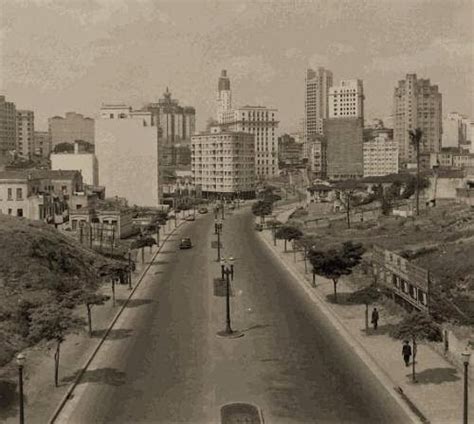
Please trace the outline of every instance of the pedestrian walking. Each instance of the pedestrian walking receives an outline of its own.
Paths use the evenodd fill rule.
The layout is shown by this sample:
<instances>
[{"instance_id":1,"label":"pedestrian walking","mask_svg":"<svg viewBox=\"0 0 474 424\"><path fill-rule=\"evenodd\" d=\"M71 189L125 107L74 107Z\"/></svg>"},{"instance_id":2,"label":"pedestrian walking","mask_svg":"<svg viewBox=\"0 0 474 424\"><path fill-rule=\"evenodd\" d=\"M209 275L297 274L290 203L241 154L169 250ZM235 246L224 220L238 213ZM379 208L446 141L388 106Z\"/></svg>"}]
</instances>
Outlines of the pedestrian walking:
<instances>
[{"instance_id":1,"label":"pedestrian walking","mask_svg":"<svg viewBox=\"0 0 474 424\"><path fill-rule=\"evenodd\" d=\"M406 367L408 367L410 362L410 359L412 354L412 350L408 340L405 340L404 343L402 350L402 353Z\"/></svg>"},{"instance_id":2,"label":"pedestrian walking","mask_svg":"<svg viewBox=\"0 0 474 424\"><path fill-rule=\"evenodd\" d=\"M376 307L375 306L372 312L371 322L372 322L375 331L376 329L377 331L379 317L379 313Z\"/></svg>"}]
</instances>

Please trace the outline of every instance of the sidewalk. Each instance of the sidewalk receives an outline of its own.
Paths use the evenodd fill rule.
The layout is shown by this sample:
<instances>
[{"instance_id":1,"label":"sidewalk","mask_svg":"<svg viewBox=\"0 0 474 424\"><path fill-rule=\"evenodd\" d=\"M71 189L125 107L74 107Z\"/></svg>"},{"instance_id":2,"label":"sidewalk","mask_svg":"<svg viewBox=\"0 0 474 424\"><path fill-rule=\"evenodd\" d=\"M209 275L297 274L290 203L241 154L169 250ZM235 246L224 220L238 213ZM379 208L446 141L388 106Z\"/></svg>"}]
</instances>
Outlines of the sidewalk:
<instances>
[{"instance_id":1,"label":"sidewalk","mask_svg":"<svg viewBox=\"0 0 474 424\"><path fill-rule=\"evenodd\" d=\"M420 344L418 348L417 361L417 377L418 383L411 383L411 367L406 368L403 362L401 354L401 342L393 339L388 334L394 322L387 322L383 319L388 315L381 305L376 305L380 312L381 320L376 334L371 330L366 334L365 327L365 305L339 305L331 303L327 300L327 296L333 294L333 285L331 281L320 277L316 278L316 288L311 287L311 273L305 274L304 262L299 252L295 261L293 253L283 253L283 241L278 240L276 248L270 231L262 231L261 236L267 244L286 266L291 271L298 276L300 283L316 295L317 303L322 302L324 307L328 309L333 320L341 324L363 351L381 370L392 384L390 390L400 388L417 410L431 423L461 423L463 410L463 374L450 364L441 356L426 345ZM277 211L277 219L285 223L295 207ZM338 293L343 300L344 294L352 291L346 281L342 280L338 283ZM474 396L470 389L469 404L469 410L474 412Z\"/></svg>"},{"instance_id":2,"label":"sidewalk","mask_svg":"<svg viewBox=\"0 0 474 424\"><path fill-rule=\"evenodd\" d=\"M127 285L115 284L116 304L114 308L111 299L102 306L93 307L92 314L93 336L89 337L86 331L76 335L70 334L61 345L61 354L59 376L59 387L55 388L53 379L54 361L53 356L55 348L52 344L41 344L23 351L27 359L24 369L25 422L46 424L67 393L78 373L97 348L114 319L132 293ZM14 360L0 370L0 422L16 424L19 420L17 382L18 376L18 371ZM160 246L153 246L151 250L145 247L144 263L141 262L141 253L137 255L136 269L132 275L132 287L136 287L147 272L150 265L166 244L168 239L177 231L185 221L178 222L176 230L173 222L164 227L161 235ZM104 284L100 290L111 297L111 284ZM77 311L86 319L86 310L79 307ZM121 337L112 329L107 337ZM6 394L4 388L8 388L10 392Z\"/></svg>"}]
</instances>

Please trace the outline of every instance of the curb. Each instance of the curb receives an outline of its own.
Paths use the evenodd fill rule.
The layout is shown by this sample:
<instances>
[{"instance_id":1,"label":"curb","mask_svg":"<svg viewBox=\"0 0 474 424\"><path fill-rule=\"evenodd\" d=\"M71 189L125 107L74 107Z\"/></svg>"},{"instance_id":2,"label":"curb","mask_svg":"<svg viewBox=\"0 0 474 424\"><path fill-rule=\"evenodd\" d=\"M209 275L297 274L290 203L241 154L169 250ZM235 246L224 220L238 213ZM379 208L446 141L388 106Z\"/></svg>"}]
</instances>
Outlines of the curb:
<instances>
[{"instance_id":1,"label":"curb","mask_svg":"<svg viewBox=\"0 0 474 424\"><path fill-rule=\"evenodd\" d=\"M305 277L300 272L289 265L281 258L268 240L261 234L260 239L265 243L267 247L279 261L295 279L312 300L328 318L337 331L372 373L382 384L389 394L397 403L407 415L413 423L429 423L429 421L414 403L401 391L399 387L383 369L379 365L369 352L363 346L359 341L352 337L350 333L336 313L324 300L319 293L315 292ZM402 397L396 396L396 392ZM393 392L390 388L393 388Z\"/></svg>"},{"instance_id":2,"label":"curb","mask_svg":"<svg viewBox=\"0 0 474 424\"><path fill-rule=\"evenodd\" d=\"M58 417L67 402L71 396L74 390L79 383L82 377L97 354L99 350L122 313L126 307L129 301L133 296L136 290L145 276L148 272L151 266L162 249L165 243L183 223L187 222L184 220L175 227L165 237L161 245L154 254L148 264L139 277L128 297L126 297L124 302L110 323L105 333L97 344L90 356L80 370L76 378L70 385L62 399L49 419L47 424L53 424Z\"/></svg>"}]
</instances>

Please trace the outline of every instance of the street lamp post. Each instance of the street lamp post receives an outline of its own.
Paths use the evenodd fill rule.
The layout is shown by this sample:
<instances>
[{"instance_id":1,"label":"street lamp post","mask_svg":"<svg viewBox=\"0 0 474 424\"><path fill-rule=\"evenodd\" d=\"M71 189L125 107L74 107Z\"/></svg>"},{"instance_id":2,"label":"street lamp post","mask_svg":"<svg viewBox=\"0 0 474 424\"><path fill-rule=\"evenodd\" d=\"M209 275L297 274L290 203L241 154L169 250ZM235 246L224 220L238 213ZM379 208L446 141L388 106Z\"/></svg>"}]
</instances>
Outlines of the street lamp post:
<instances>
[{"instance_id":1,"label":"street lamp post","mask_svg":"<svg viewBox=\"0 0 474 424\"><path fill-rule=\"evenodd\" d=\"M20 353L21 354L18 354L16 359L18 367L19 375L19 409L20 415L19 420L20 424L24 424L24 405L23 382L23 369L26 358L24 354Z\"/></svg>"},{"instance_id":2,"label":"street lamp post","mask_svg":"<svg viewBox=\"0 0 474 424\"><path fill-rule=\"evenodd\" d=\"M129 249L128 254L128 280L129 290L133 289L132 288L132 273L131 256L131 252Z\"/></svg>"},{"instance_id":3,"label":"street lamp post","mask_svg":"<svg viewBox=\"0 0 474 424\"><path fill-rule=\"evenodd\" d=\"M471 353L467 348L466 349L461 355L463 360L464 368L464 391L463 412L463 424L468 424L468 370Z\"/></svg>"},{"instance_id":4,"label":"street lamp post","mask_svg":"<svg viewBox=\"0 0 474 424\"><path fill-rule=\"evenodd\" d=\"M225 210L224 212L225 206L224 199L222 199L221 204L221 214L222 216L221 217L223 221L225 218Z\"/></svg>"},{"instance_id":5,"label":"street lamp post","mask_svg":"<svg viewBox=\"0 0 474 424\"><path fill-rule=\"evenodd\" d=\"M216 222L215 226L217 237L217 260L218 262L221 260L220 247L221 247L220 242L220 237L222 230L222 222Z\"/></svg>"},{"instance_id":6,"label":"street lamp post","mask_svg":"<svg viewBox=\"0 0 474 424\"><path fill-rule=\"evenodd\" d=\"M218 332L218 336L222 337L231 338L235 338L242 337L244 334L241 332L233 330L231 326L230 296L230 283L234 276L234 267L232 263L234 258L230 257L227 259L223 259L221 262L221 275L226 284L226 325L225 330Z\"/></svg>"}]
</instances>

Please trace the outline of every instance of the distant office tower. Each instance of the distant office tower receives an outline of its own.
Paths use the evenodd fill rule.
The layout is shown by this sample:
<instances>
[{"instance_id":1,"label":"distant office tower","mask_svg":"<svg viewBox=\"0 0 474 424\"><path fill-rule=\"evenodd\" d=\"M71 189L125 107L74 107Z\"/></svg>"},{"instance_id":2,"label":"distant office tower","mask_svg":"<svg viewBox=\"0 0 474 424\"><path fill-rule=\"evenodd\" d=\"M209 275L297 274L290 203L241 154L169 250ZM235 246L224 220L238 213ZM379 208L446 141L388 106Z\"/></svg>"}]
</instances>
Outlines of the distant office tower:
<instances>
[{"instance_id":1,"label":"distant office tower","mask_svg":"<svg viewBox=\"0 0 474 424\"><path fill-rule=\"evenodd\" d=\"M217 119L218 123L223 123L229 120L229 118L232 114L232 95L231 91L230 80L227 75L227 71L222 69L221 75L218 80L217 103Z\"/></svg>"},{"instance_id":2,"label":"distant office tower","mask_svg":"<svg viewBox=\"0 0 474 424\"><path fill-rule=\"evenodd\" d=\"M333 83L333 77L332 72L320 66L316 71L312 69L307 70L305 82L305 126L304 134L305 138L304 157L309 158L309 146L308 141L312 136L318 134L323 135L323 120L329 117L328 99L329 89Z\"/></svg>"},{"instance_id":3,"label":"distant office tower","mask_svg":"<svg viewBox=\"0 0 474 424\"><path fill-rule=\"evenodd\" d=\"M327 145L326 155L327 159L327 178L338 179L358 178L363 176L363 123L362 118L330 118L324 121L324 128Z\"/></svg>"},{"instance_id":4,"label":"distant office tower","mask_svg":"<svg viewBox=\"0 0 474 424\"><path fill-rule=\"evenodd\" d=\"M276 131L278 126L277 113L277 109L272 109L261 106L245 106L234 110L221 125L223 129L230 131L245 132L254 134L255 138L255 151L254 155L256 167L255 168L257 178L263 179L278 175L278 141Z\"/></svg>"},{"instance_id":5,"label":"distant office tower","mask_svg":"<svg viewBox=\"0 0 474 424\"><path fill-rule=\"evenodd\" d=\"M69 143L73 144L76 140L82 140L94 144L94 120L74 112L67 112L64 118L59 116L56 116L48 119L49 131L51 137L52 149L58 144L63 143Z\"/></svg>"},{"instance_id":6,"label":"distant office tower","mask_svg":"<svg viewBox=\"0 0 474 424\"><path fill-rule=\"evenodd\" d=\"M99 170L98 183L106 187L108 197L125 197L130 205L147 206L158 206L160 201L159 190L158 135L157 128L151 125L152 117L151 112L141 111L134 111L126 105L104 105L101 109L101 119L97 120L95 127L95 153L97 157Z\"/></svg>"},{"instance_id":7,"label":"distant office tower","mask_svg":"<svg viewBox=\"0 0 474 424\"><path fill-rule=\"evenodd\" d=\"M46 157L50 156L51 150L51 140L50 135L48 131L34 131L34 151L35 155Z\"/></svg>"},{"instance_id":8,"label":"distant office tower","mask_svg":"<svg viewBox=\"0 0 474 424\"><path fill-rule=\"evenodd\" d=\"M228 131L224 130L220 127L212 127L210 131L192 136L192 173L194 185L201 188L203 196L207 198L218 198L222 196L229 198L255 198L255 181L254 136L248 132Z\"/></svg>"},{"instance_id":9,"label":"distant office tower","mask_svg":"<svg viewBox=\"0 0 474 424\"><path fill-rule=\"evenodd\" d=\"M8 161L10 157L9 152L14 152L16 145L16 108L14 103L6 101L4 96L0 96L0 163L4 163Z\"/></svg>"},{"instance_id":10,"label":"distant office tower","mask_svg":"<svg viewBox=\"0 0 474 424\"><path fill-rule=\"evenodd\" d=\"M177 99L173 99L171 93L167 87L163 97L156 103L150 103L144 107L144 110L151 113L152 121L152 125L158 127L159 140L160 144L160 163L165 166L181 164L177 162L181 156L177 151L186 145L189 150L191 137L195 132L195 108L186 106L187 107L180 106Z\"/></svg>"},{"instance_id":11,"label":"distant office tower","mask_svg":"<svg viewBox=\"0 0 474 424\"><path fill-rule=\"evenodd\" d=\"M423 135L420 151L422 153L439 152L441 147L442 131L442 96L438 89L438 85L431 85L429 79L417 79L416 74L407 74L405 80L400 80L394 91L393 116L394 116L394 140L398 143L400 159L401 162L416 162L416 155L414 147L410 143L409 131L416 128L421 128Z\"/></svg>"},{"instance_id":12,"label":"distant office tower","mask_svg":"<svg viewBox=\"0 0 474 424\"><path fill-rule=\"evenodd\" d=\"M342 80L338 86L333 86L329 88L329 118L340 118L355 117L364 119L364 103L363 82L359 79L353 79L349 80Z\"/></svg>"},{"instance_id":13,"label":"distant office tower","mask_svg":"<svg viewBox=\"0 0 474 424\"><path fill-rule=\"evenodd\" d=\"M309 143L310 147L310 152L308 160L309 168L315 175L317 178L324 179L327 177L327 141L325 136L319 135L314 135L310 137Z\"/></svg>"},{"instance_id":14,"label":"distant office tower","mask_svg":"<svg viewBox=\"0 0 474 424\"><path fill-rule=\"evenodd\" d=\"M469 122L466 117L456 112L452 112L447 115L443 122L442 147L459 147L465 144L468 139L468 130Z\"/></svg>"},{"instance_id":15,"label":"distant office tower","mask_svg":"<svg viewBox=\"0 0 474 424\"><path fill-rule=\"evenodd\" d=\"M16 139L16 150L18 154L22 156L27 158L34 154L34 112L26 110L17 110L16 121Z\"/></svg>"},{"instance_id":16,"label":"distant office tower","mask_svg":"<svg viewBox=\"0 0 474 424\"><path fill-rule=\"evenodd\" d=\"M398 145L393 139L393 130L381 128L364 129L363 158L364 177L369 176L381 176L396 173L398 173L399 168L398 161Z\"/></svg>"}]
</instances>

